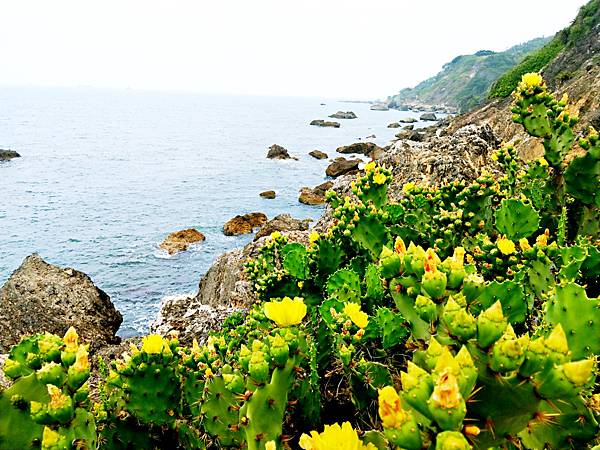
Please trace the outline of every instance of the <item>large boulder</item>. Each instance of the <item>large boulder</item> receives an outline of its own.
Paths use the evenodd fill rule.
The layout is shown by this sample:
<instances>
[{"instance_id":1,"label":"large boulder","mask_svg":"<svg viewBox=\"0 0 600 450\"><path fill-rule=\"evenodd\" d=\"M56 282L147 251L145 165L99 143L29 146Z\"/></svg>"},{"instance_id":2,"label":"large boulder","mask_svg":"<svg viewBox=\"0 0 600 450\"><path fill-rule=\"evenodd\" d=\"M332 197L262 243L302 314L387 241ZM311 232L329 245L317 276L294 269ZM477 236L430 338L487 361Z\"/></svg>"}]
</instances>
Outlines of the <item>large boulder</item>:
<instances>
[{"instance_id":1,"label":"large boulder","mask_svg":"<svg viewBox=\"0 0 600 450\"><path fill-rule=\"evenodd\" d=\"M337 157L326 169L326 175L334 178L348 173L355 172L358 170L359 165L362 161L358 159L348 159L341 157Z\"/></svg>"},{"instance_id":2,"label":"large boulder","mask_svg":"<svg viewBox=\"0 0 600 450\"><path fill-rule=\"evenodd\" d=\"M339 122L330 121L326 121L319 119L317 119L310 122L310 125L324 127L332 127L337 128L341 127Z\"/></svg>"},{"instance_id":3,"label":"large boulder","mask_svg":"<svg viewBox=\"0 0 600 450\"><path fill-rule=\"evenodd\" d=\"M388 111L389 109L389 107L387 105L383 104L373 104L370 106L370 110L377 111Z\"/></svg>"},{"instance_id":4,"label":"large boulder","mask_svg":"<svg viewBox=\"0 0 600 450\"><path fill-rule=\"evenodd\" d=\"M5 161L14 158L20 157L21 155L15 151L11 150L6 150L0 149L0 161Z\"/></svg>"},{"instance_id":5,"label":"large boulder","mask_svg":"<svg viewBox=\"0 0 600 450\"><path fill-rule=\"evenodd\" d=\"M329 156L325 153L319 150L314 150L310 152L309 151L309 155L317 159L327 159L328 157Z\"/></svg>"},{"instance_id":6,"label":"large boulder","mask_svg":"<svg viewBox=\"0 0 600 450\"><path fill-rule=\"evenodd\" d=\"M171 233L167 236L164 241L160 244L160 248L164 249L171 255L178 252L187 250L191 244L203 241L206 239L204 235L196 229L191 228Z\"/></svg>"},{"instance_id":7,"label":"large boulder","mask_svg":"<svg viewBox=\"0 0 600 450\"><path fill-rule=\"evenodd\" d=\"M276 192L273 190L269 190L259 193L260 197L267 199L272 199L276 198Z\"/></svg>"},{"instance_id":8,"label":"large boulder","mask_svg":"<svg viewBox=\"0 0 600 450\"><path fill-rule=\"evenodd\" d=\"M257 241L264 237L269 236L276 231L288 233L294 231L304 231L308 230L309 225L312 219L296 219L288 214L280 214L265 224L256 234L253 241Z\"/></svg>"},{"instance_id":9,"label":"large boulder","mask_svg":"<svg viewBox=\"0 0 600 450\"><path fill-rule=\"evenodd\" d=\"M355 119L357 118L356 114L352 111L339 111L329 116L330 118L345 119Z\"/></svg>"},{"instance_id":10,"label":"large boulder","mask_svg":"<svg viewBox=\"0 0 600 450\"><path fill-rule=\"evenodd\" d=\"M398 122L392 122L394 123L390 123L387 127L388 128L397 128L401 127L401 124Z\"/></svg>"},{"instance_id":11,"label":"large boulder","mask_svg":"<svg viewBox=\"0 0 600 450\"><path fill-rule=\"evenodd\" d=\"M269 147L267 155L268 160L269 159L290 159L292 158L289 153L288 150L281 146L277 144L273 144L273 145Z\"/></svg>"},{"instance_id":12,"label":"large boulder","mask_svg":"<svg viewBox=\"0 0 600 450\"><path fill-rule=\"evenodd\" d=\"M14 272L0 291L0 353L5 353L24 336L45 331L62 336L70 326L74 326L83 340L90 343L93 349L109 344L118 342L119 338L115 335L122 321L122 316L116 309L107 294L95 286L87 275L71 268L61 268L47 263L36 253L25 259L21 266Z\"/></svg>"},{"instance_id":13,"label":"large boulder","mask_svg":"<svg viewBox=\"0 0 600 450\"><path fill-rule=\"evenodd\" d=\"M336 150L336 152L344 154L362 154L366 156L372 157L372 154L380 153L383 149L374 143L370 142L358 142L349 145L338 147Z\"/></svg>"},{"instance_id":14,"label":"large boulder","mask_svg":"<svg viewBox=\"0 0 600 450\"><path fill-rule=\"evenodd\" d=\"M421 121L437 121L438 119L435 113L429 112L421 115L420 118Z\"/></svg>"},{"instance_id":15,"label":"large boulder","mask_svg":"<svg viewBox=\"0 0 600 450\"><path fill-rule=\"evenodd\" d=\"M254 212L243 215L238 215L226 222L223 227L223 233L228 236L231 236L251 233L256 228L261 226L268 221L267 217L264 213Z\"/></svg>"},{"instance_id":16,"label":"large boulder","mask_svg":"<svg viewBox=\"0 0 600 450\"><path fill-rule=\"evenodd\" d=\"M407 117L409 118L404 118L398 119L398 122L401 123L414 123L418 121L417 119L412 117Z\"/></svg>"},{"instance_id":17,"label":"large boulder","mask_svg":"<svg viewBox=\"0 0 600 450\"><path fill-rule=\"evenodd\" d=\"M333 182L328 181L319 185L314 188L304 187L300 190L299 202L304 204L311 205L319 205L324 204L326 200L325 195L328 189L329 189L333 186Z\"/></svg>"}]
</instances>

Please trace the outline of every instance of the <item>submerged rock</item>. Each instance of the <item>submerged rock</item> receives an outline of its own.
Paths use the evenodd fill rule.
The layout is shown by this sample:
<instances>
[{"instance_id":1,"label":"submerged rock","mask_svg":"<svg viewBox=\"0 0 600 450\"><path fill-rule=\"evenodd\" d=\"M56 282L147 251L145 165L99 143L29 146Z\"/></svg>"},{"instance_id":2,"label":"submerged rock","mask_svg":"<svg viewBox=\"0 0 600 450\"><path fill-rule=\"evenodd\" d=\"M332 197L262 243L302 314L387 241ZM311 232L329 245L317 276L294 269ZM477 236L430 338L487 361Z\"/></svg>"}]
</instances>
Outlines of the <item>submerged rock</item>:
<instances>
[{"instance_id":1,"label":"submerged rock","mask_svg":"<svg viewBox=\"0 0 600 450\"><path fill-rule=\"evenodd\" d=\"M264 213L254 212L243 215L238 215L226 222L223 228L223 233L228 236L238 235L251 233L254 229L263 225L267 221L267 217Z\"/></svg>"},{"instance_id":2,"label":"submerged rock","mask_svg":"<svg viewBox=\"0 0 600 450\"><path fill-rule=\"evenodd\" d=\"M310 152L309 151L309 155L317 159L327 159L328 157L329 156L325 153L319 150L314 150Z\"/></svg>"},{"instance_id":3,"label":"submerged rock","mask_svg":"<svg viewBox=\"0 0 600 450\"><path fill-rule=\"evenodd\" d=\"M359 166L362 161L358 159L348 159L341 157L337 157L326 169L326 175L334 178L348 173L357 171Z\"/></svg>"},{"instance_id":4,"label":"submerged rock","mask_svg":"<svg viewBox=\"0 0 600 450\"><path fill-rule=\"evenodd\" d=\"M272 199L276 198L276 192L273 190L269 190L259 193L260 197L268 199Z\"/></svg>"},{"instance_id":5,"label":"submerged rock","mask_svg":"<svg viewBox=\"0 0 600 450\"><path fill-rule=\"evenodd\" d=\"M337 128L341 127L339 122L330 121L326 121L319 119L317 119L310 122L310 125L324 127L332 127Z\"/></svg>"},{"instance_id":6,"label":"submerged rock","mask_svg":"<svg viewBox=\"0 0 600 450\"><path fill-rule=\"evenodd\" d=\"M107 294L95 286L87 275L71 268L62 268L46 263L37 253L27 257L22 264L12 275L0 291L0 353L5 353L24 336L45 331L62 336L70 326L74 326L83 340L91 344L92 349L120 341L115 335L122 321L122 316L114 306Z\"/></svg>"},{"instance_id":7,"label":"submerged rock","mask_svg":"<svg viewBox=\"0 0 600 450\"><path fill-rule=\"evenodd\" d=\"M393 122L395 123L391 123L386 127L389 128L397 128L401 127L401 124L397 122Z\"/></svg>"},{"instance_id":8,"label":"submerged rock","mask_svg":"<svg viewBox=\"0 0 600 450\"><path fill-rule=\"evenodd\" d=\"M352 111L345 111L347 112L341 111L339 111L329 116L330 118L345 119L355 119L357 118L356 114Z\"/></svg>"},{"instance_id":9,"label":"submerged rock","mask_svg":"<svg viewBox=\"0 0 600 450\"><path fill-rule=\"evenodd\" d=\"M281 146L277 144L273 144L273 145L269 147L267 155L268 160L269 159L290 159L292 158L289 153L288 150Z\"/></svg>"},{"instance_id":10,"label":"submerged rock","mask_svg":"<svg viewBox=\"0 0 600 450\"><path fill-rule=\"evenodd\" d=\"M187 250L190 244L206 240L204 235L196 229L191 228L171 233L167 236L164 241L160 244L160 248L164 249L171 255L178 252Z\"/></svg>"},{"instance_id":11,"label":"submerged rock","mask_svg":"<svg viewBox=\"0 0 600 450\"><path fill-rule=\"evenodd\" d=\"M11 150L6 150L0 149L0 161L4 161L19 157L21 157L21 155L15 151Z\"/></svg>"}]
</instances>

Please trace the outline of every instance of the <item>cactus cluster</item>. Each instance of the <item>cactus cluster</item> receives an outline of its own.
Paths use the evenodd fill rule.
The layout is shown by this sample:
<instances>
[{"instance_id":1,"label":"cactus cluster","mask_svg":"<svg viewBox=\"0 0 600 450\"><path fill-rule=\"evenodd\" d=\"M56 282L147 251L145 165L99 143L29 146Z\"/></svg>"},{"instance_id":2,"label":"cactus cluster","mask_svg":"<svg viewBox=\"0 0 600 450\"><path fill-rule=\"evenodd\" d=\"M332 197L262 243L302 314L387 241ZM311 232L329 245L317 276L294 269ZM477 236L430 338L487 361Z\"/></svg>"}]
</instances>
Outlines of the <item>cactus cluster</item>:
<instances>
[{"instance_id":1,"label":"cactus cluster","mask_svg":"<svg viewBox=\"0 0 600 450\"><path fill-rule=\"evenodd\" d=\"M232 315L206 342L182 347L176 337L146 336L115 361L99 361L100 383L95 404L88 400L89 365L86 346L80 345L73 329L63 339L46 333L26 338L13 348L3 370L14 384L0 393L0 448L89 449L168 448L276 450L290 449L464 449L519 448L535 449L590 448L599 444L600 398L595 384L600 346L599 137L593 129L577 140L567 98L556 101L537 73L524 76L515 94L514 120L544 143L545 157L524 164L510 145L492 154L504 176L483 173L472 182L458 181L436 186L405 184L401 200L393 204L387 197L392 171L370 162L352 185L352 194L343 197L332 191L326 193L334 222L325 233L311 232L308 245L291 242L276 231L244 269L259 301L245 313ZM576 143L582 148L581 156L566 157Z\"/></svg>"}]
</instances>

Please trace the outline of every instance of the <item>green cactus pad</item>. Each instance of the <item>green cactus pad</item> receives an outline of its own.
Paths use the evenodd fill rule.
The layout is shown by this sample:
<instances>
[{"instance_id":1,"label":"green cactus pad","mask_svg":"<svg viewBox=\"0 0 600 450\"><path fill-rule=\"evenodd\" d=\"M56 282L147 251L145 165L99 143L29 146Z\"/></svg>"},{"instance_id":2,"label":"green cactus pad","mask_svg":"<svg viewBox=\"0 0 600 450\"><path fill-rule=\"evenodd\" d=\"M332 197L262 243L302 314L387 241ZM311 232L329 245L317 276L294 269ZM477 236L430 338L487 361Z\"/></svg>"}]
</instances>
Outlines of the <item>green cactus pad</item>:
<instances>
[{"instance_id":1,"label":"green cactus pad","mask_svg":"<svg viewBox=\"0 0 600 450\"><path fill-rule=\"evenodd\" d=\"M493 305L498 299L501 303L504 316L508 318L509 323L519 323L524 321L527 310L527 304L522 286L513 281L508 280L501 283L494 281L488 284L483 292L472 306L472 310L474 314L478 314L481 310L486 309Z\"/></svg>"},{"instance_id":2,"label":"green cactus pad","mask_svg":"<svg viewBox=\"0 0 600 450\"><path fill-rule=\"evenodd\" d=\"M281 250L283 258L283 266L288 272L292 276L301 280L305 280L309 277L308 258L306 248L304 245L297 243L286 244Z\"/></svg>"},{"instance_id":3,"label":"green cactus pad","mask_svg":"<svg viewBox=\"0 0 600 450\"><path fill-rule=\"evenodd\" d=\"M513 199L505 199L495 213L495 221L496 227L501 234L506 235L507 239L516 240L529 237L538 230L540 217L538 213L529 202Z\"/></svg>"},{"instance_id":4,"label":"green cactus pad","mask_svg":"<svg viewBox=\"0 0 600 450\"><path fill-rule=\"evenodd\" d=\"M343 302L348 302L348 301L360 303L361 295L360 277L357 273L350 269L340 269L329 277L327 284L327 292L329 296L337 299Z\"/></svg>"}]
</instances>

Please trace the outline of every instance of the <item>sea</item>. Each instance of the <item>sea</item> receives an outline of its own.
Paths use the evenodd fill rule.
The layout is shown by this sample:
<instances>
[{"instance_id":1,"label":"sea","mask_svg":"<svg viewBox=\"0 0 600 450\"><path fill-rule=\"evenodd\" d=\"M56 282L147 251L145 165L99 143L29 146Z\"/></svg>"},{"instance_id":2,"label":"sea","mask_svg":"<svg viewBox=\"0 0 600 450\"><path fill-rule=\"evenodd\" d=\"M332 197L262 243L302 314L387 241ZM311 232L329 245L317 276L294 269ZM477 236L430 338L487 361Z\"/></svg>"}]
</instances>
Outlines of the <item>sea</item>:
<instances>
[{"instance_id":1,"label":"sea","mask_svg":"<svg viewBox=\"0 0 600 450\"><path fill-rule=\"evenodd\" d=\"M270 218L285 212L297 218L319 219L323 207L298 203L299 188L324 183L328 160L316 160L307 154L316 148L335 158L336 147L366 140L386 146L399 130L386 127L402 117L418 117L418 113L403 111L372 111L367 103L350 103L336 99L211 95L187 93L82 88L52 88L12 87L0 89L0 149L15 149L23 157L0 163L0 286L29 254L38 253L48 262L86 272L97 286L108 293L125 318L118 334L125 337L147 332L165 297L197 292L199 280L219 254L250 242L252 235L228 237L222 234L223 223L236 215L260 210ZM207 236L205 241L170 257L158 245L170 232L193 227ZM308 125L312 119L323 119L339 110L356 112L357 120L339 120L341 128L324 128ZM283 146L299 160L267 160L267 148L275 143ZM278 196L272 200L259 197L260 191L275 190ZM419 121L417 127L428 125Z\"/></svg>"}]
</instances>

